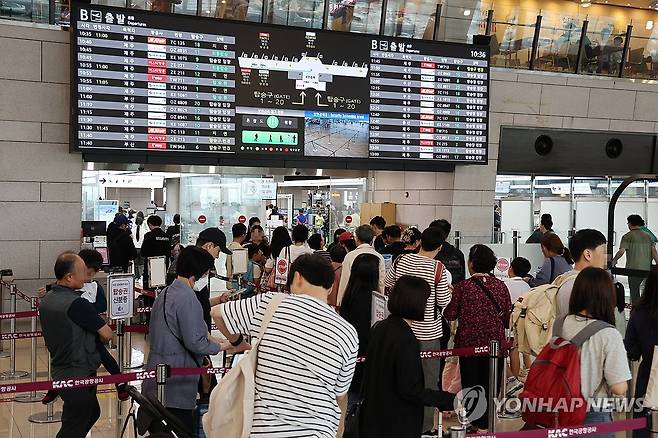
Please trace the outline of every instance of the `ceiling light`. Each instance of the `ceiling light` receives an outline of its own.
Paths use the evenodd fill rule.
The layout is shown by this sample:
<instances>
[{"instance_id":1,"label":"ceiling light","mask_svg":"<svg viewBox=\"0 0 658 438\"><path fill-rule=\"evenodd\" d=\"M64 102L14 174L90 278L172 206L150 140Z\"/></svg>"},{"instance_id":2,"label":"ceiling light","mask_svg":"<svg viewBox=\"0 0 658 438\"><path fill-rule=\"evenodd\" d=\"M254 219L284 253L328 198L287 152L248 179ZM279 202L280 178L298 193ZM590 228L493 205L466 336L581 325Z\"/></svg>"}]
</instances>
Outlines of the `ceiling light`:
<instances>
[{"instance_id":1,"label":"ceiling light","mask_svg":"<svg viewBox=\"0 0 658 438\"><path fill-rule=\"evenodd\" d=\"M463 15L465 16L469 16L471 15L471 11L470 9L466 9L463 11Z\"/></svg>"},{"instance_id":2,"label":"ceiling light","mask_svg":"<svg viewBox=\"0 0 658 438\"><path fill-rule=\"evenodd\" d=\"M654 26L654 22L652 20L648 20L646 23L645 28L647 30L652 30Z\"/></svg>"},{"instance_id":3,"label":"ceiling light","mask_svg":"<svg viewBox=\"0 0 658 438\"><path fill-rule=\"evenodd\" d=\"M580 0L580 6L584 8L587 8L591 6L591 0Z\"/></svg>"}]
</instances>

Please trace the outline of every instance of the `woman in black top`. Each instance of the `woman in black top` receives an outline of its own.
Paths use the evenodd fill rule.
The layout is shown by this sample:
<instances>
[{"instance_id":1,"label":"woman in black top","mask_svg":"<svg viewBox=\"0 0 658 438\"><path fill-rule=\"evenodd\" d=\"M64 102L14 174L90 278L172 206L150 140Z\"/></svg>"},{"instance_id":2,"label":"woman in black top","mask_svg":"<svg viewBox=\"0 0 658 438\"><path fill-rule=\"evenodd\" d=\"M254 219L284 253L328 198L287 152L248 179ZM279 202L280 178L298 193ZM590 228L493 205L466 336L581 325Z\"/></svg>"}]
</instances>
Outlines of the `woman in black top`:
<instances>
[{"instance_id":1,"label":"woman in black top","mask_svg":"<svg viewBox=\"0 0 658 438\"><path fill-rule=\"evenodd\" d=\"M421 364L419 343L413 333L410 326L413 321L422 321L427 300L431 294L427 282L417 277L403 276L398 279L389 296L388 307L391 314L388 318L376 324L371 331L364 377L360 431L363 437L373 437L418 438L422 433L424 406L433 406L443 410L454 410L454 395L443 391L426 389Z\"/></svg>"},{"instance_id":2,"label":"woman in black top","mask_svg":"<svg viewBox=\"0 0 658 438\"><path fill-rule=\"evenodd\" d=\"M642 360L638 372L634 396L636 400L645 397L652 365L654 348L658 343L658 307L658 267L653 266L647 279L643 294L639 302L632 311L626 332L624 343L630 359L635 360ZM633 438L649 438L648 429L641 429L633 432ZM633 413L635 418L646 416L646 411Z\"/></svg>"},{"instance_id":3,"label":"woman in black top","mask_svg":"<svg viewBox=\"0 0 658 438\"><path fill-rule=\"evenodd\" d=\"M367 352L371 323L371 304L372 292L378 290L379 272L379 258L372 254L365 253L358 256L352 265L350 278L341 304L340 315L357 330L359 341L358 356L364 356ZM354 376L350 387L348 407L357 401L363 373L364 363L357 363Z\"/></svg>"}]
</instances>

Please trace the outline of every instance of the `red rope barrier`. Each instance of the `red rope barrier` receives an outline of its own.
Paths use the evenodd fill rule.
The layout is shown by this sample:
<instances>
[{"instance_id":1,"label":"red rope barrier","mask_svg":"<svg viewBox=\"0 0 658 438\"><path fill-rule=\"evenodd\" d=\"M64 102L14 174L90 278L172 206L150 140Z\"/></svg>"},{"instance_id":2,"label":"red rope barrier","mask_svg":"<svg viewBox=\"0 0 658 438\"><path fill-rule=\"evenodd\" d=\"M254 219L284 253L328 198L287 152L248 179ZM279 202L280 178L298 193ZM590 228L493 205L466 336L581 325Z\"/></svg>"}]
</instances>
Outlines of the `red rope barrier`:
<instances>
[{"instance_id":1,"label":"red rope barrier","mask_svg":"<svg viewBox=\"0 0 658 438\"><path fill-rule=\"evenodd\" d=\"M468 434L467 437L488 438L566 438L571 437L613 433L647 428L647 418L636 418L638 419L615 421L615 422L591 424L561 428L543 429L509 432L504 432L489 434Z\"/></svg>"},{"instance_id":2,"label":"red rope barrier","mask_svg":"<svg viewBox=\"0 0 658 438\"><path fill-rule=\"evenodd\" d=\"M11 319L29 318L30 317L39 316L39 312L37 311L23 311L23 312L1 313L0 316L0 320Z\"/></svg>"}]
</instances>

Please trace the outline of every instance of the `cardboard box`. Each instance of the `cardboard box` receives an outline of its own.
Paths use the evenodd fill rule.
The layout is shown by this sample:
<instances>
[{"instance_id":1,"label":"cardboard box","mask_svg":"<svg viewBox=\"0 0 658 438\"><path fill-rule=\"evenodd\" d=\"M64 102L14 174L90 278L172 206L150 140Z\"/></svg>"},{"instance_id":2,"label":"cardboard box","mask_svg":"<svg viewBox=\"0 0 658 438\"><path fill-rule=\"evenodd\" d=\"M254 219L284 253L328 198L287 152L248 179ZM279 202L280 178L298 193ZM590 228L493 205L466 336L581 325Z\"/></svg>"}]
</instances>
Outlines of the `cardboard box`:
<instances>
[{"instance_id":1,"label":"cardboard box","mask_svg":"<svg viewBox=\"0 0 658 438\"><path fill-rule=\"evenodd\" d=\"M394 203L384 202L386 203L365 203L361 204L361 211L360 215L362 224L369 224L370 220L375 216L382 216L388 225L395 224L396 222L396 204Z\"/></svg>"}]
</instances>

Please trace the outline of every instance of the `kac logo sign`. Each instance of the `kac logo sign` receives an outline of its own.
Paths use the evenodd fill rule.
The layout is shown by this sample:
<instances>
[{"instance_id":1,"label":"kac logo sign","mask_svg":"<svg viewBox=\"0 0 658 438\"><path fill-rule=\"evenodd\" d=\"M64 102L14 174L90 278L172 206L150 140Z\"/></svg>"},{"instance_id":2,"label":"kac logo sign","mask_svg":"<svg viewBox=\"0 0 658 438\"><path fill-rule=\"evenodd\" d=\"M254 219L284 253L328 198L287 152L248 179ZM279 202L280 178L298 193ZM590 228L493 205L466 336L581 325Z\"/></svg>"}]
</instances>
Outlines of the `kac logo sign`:
<instances>
[{"instance_id":1,"label":"kac logo sign","mask_svg":"<svg viewBox=\"0 0 658 438\"><path fill-rule=\"evenodd\" d=\"M566 438L569 436L568 429L565 428L561 429L548 430L548 438Z\"/></svg>"},{"instance_id":2,"label":"kac logo sign","mask_svg":"<svg viewBox=\"0 0 658 438\"><path fill-rule=\"evenodd\" d=\"M155 370L151 370L153 371L148 371L140 372L136 373L136 380L144 380L151 379L156 377L156 373Z\"/></svg>"},{"instance_id":3,"label":"kac logo sign","mask_svg":"<svg viewBox=\"0 0 658 438\"><path fill-rule=\"evenodd\" d=\"M53 381L53 386L52 384L53 389L61 389L70 388L74 387L73 380L62 380L60 381Z\"/></svg>"}]
</instances>

